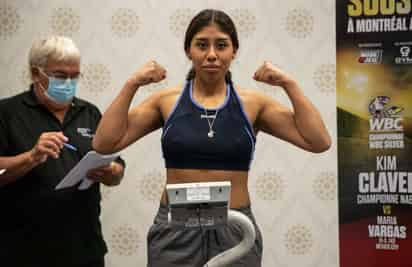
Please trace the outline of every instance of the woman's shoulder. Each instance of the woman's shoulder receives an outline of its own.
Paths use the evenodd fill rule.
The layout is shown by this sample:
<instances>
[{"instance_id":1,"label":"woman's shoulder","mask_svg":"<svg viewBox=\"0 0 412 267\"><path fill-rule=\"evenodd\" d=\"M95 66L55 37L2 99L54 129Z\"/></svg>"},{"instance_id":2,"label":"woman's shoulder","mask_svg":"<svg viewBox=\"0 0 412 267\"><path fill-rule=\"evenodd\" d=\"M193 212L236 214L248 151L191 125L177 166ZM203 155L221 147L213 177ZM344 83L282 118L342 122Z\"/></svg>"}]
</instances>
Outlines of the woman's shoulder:
<instances>
[{"instance_id":1,"label":"woman's shoulder","mask_svg":"<svg viewBox=\"0 0 412 267\"><path fill-rule=\"evenodd\" d=\"M181 85L177 85L175 86L162 89L157 92L156 92L159 99L159 101L164 102L164 101L169 102L167 101L173 100L180 96L181 92L182 94L183 86Z\"/></svg>"},{"instance_id":2,"label":"woman's shoulder","mask_svg":"<svg viewBox=\"0 0 412 267\"><path fill-rule=\"evenodd\" d=\"M180 85L177 85L177 86L160 89L153 92L147 97L147 99L157 101L163 101L170 98L173 98L180 95L183 89L184 88Z\"/></svg>"},{"instance_id":3,"label":"woman's shoulder","mask_svg":"<svg viewBox=\"0 0 412 267\"><path fill-rule=\"evenodd\" d=\"M180 95L183 89L183 85L177 85L175 86L166 88L159 90L159 94L163 97L168 97L173 96Z\"/></svg>"},{"instance_id":4,"label":"woman's shoulder","mask_svg":"<svg viewBox=\"0 0 412 267\"><path fill-rule=\"evenodd\" d=\"M177 100L182 92L184 86L180 85L176 85L176 86L160 89L152 93L146 100L146 101L162 108L166 108L169 106L173 106L174 104Z\"/></svg>"},{"instance_id":5,"label":"woman's shoulder","mask_svg":"<svg viewBox=\"0 0 412 267\"><path fill-rule=\"evenodd\" d=\"M276 100L272 97L264 93L258 89L247 89L243 88L235 87L235 89L239 97L243 104L246 108L250 108L256 110L261 110L262 108L269 107L278 107L282 105Z\"/></svg>"},{"instance_id":6,"label":"woman's shoulder","mask_svg":"<svg viewBox=\"0 0 412 267\"><path fill-rule=\"evenodd\" d=\"M238 86L236 86L234 87L237 93L243 102L258 102L262 101L266 97L263 93L259 92L259 90L247 88L243 88Z\"/></svg>"}]
</instances>

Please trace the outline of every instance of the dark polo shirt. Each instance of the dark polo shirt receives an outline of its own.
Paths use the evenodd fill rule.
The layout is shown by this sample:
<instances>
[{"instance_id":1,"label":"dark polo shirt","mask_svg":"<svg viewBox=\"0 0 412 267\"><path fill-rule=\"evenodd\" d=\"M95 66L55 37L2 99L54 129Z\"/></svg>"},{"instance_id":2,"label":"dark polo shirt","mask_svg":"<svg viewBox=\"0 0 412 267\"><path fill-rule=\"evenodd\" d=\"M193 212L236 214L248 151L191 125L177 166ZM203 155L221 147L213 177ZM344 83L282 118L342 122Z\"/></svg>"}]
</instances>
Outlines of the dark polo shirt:
<instances>
[{"instance_id":1,"label":"dark polo shirt","mask_svg":"<svg viewBox=\"0 0 412 267\"><path fill-rule=\"evenodd\" d=\"M62 123L43 106L39 104L32 89L10 98L0 100L0 156L14 156L30 150L36 143L42 133L52 131L61 131L69 138L68 142L76 147L77 152L63 147L59 159L49 157L46 162L37 166L25 175L14 182L0 187L0 265L5 267L70 266L87 262L103 256L107 251L102 235L99 218L100 212L100 193L99 184L95 184L88 189L81 191L77 187L56 191L55 187L62 179L91 148L91 142L101 116L97 107L85 101L75 98Z\"/></svg>"}]
</instances>

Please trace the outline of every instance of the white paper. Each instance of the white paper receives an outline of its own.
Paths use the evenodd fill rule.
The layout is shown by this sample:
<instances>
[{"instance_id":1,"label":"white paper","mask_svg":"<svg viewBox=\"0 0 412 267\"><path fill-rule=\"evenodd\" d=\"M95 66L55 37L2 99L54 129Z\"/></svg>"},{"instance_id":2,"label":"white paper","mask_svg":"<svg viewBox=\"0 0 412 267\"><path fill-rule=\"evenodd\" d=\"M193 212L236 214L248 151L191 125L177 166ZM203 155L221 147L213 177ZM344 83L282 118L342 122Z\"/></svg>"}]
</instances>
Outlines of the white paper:
<instances>
[{"instance_id":1,"label":"white paper","mask_svg":"<svg viewBox=\"0 0 412 267\"><path fill-rule=\"evenodd\" d=\"M70 171L55 188L56 190L71 187L82 181L78 188L79 190L83 190L89 188L94 182L90 180L86 177L87 172L92 169L107 165L118 157L119 155L118 153L105 155L100 154L94 151L89 151Z\"/></svg>"},{"instance_id":2,"label":"white paper","mask_svg":"<svg viewBox=\"0 0 412 267\"><path fill-rule=\"evenodd\" d=\"M6 169L0 169L0 175L4 174L6 171Z\"/></svg>"},{"instance_id":3,"label":"white paper","mask_svg":"<svg viewBox=\"0 0 412 267\"><path fill-rule=\"evenodd\" d=\"M80 190L84 190L90 187L90 186L95 182L91 180L86 177L82 180L82 181L78 188Z\"/></svg>"}]
</instances>

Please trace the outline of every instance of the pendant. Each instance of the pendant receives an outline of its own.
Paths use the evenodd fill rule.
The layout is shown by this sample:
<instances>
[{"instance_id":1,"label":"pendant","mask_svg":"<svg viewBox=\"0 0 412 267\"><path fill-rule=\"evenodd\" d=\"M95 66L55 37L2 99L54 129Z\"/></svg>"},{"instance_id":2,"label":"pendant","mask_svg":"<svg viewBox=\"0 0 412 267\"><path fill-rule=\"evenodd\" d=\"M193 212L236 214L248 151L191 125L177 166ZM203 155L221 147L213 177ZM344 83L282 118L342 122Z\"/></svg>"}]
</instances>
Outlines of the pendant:
<instances>
[{"instance_id":1,"label":"pendant","mask_svg":"<svg viewBox=\"0 0 412 267\"><path fill-rule=\"evenodd\" d=\"M210 130L207 135L208 135L209 138L213 138L215 133L213 130Z\"/></svg>"}]
</instances>

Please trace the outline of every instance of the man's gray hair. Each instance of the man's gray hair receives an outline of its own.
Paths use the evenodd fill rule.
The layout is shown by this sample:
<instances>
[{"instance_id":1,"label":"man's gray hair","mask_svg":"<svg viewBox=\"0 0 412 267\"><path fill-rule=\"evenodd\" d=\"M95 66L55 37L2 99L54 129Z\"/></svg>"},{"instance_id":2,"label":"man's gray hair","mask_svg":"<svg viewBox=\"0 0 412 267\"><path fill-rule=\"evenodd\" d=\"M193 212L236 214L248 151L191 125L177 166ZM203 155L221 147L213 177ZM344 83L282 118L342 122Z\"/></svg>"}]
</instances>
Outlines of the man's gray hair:
<instances>
[{"instance_id":1,"label":"man's gray hair","mask_svg":"<svg viewBox=\"0 0 412 267\"><path fill-rule=\"evenodd\" d=\"M50 60L51 61L66 63L80 63L80 52L73 40L67 37L59 36L52 36L45 39L35 41L32 46L29 55L29 65L30 69L34 67L45 68Z\"/></svg>"}]
</instances>

